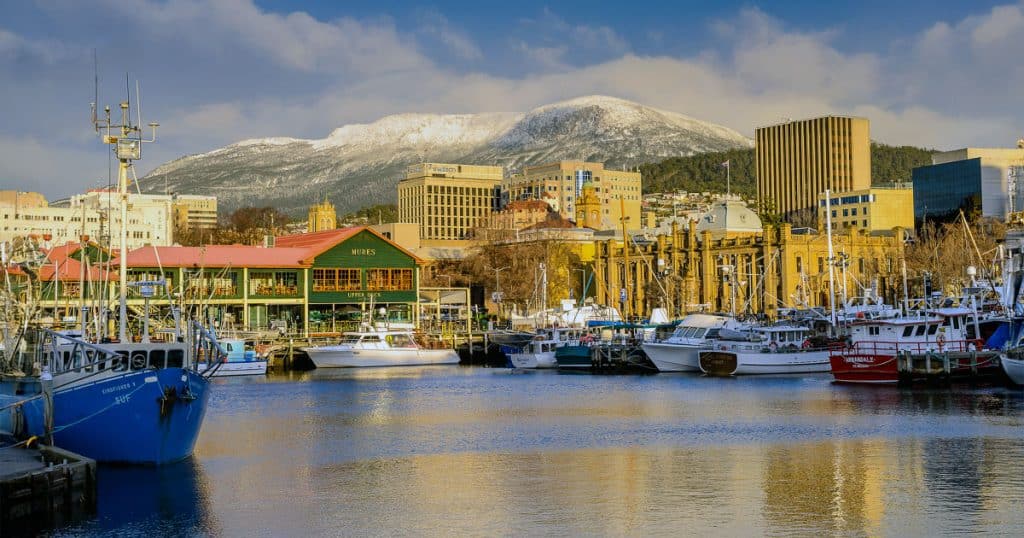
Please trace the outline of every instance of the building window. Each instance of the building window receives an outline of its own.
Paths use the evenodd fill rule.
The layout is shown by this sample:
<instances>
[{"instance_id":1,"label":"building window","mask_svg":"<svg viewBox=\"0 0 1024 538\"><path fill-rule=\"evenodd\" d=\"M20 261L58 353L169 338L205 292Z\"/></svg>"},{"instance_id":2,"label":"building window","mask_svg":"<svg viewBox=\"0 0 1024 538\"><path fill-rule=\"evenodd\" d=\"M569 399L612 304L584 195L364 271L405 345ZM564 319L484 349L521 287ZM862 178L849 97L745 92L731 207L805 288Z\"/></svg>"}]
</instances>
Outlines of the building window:
<instances>
[{"instance_id":1,"label":"building window","mask_svg":"<svg viewBox=\"0 0 1024 538\"><path fill-rule=\"evenodd\" d=\"M359 269L313 269L313 291L348 291L361 289L361 275Z\"/></svg>"},{"instance_id":2,"label":"building window","mask_svg":"<svg viewBox=\"0 0 1024 538\"><path fill-rule=\"evenodd\" d=\"M413 289L413 269L369 269L367 272L367 289L384 291L407 290Z\"/></svg>"},{"instance_id":3,"label":"building window","mask_svg":"<svg viewBox=\"0 0 1024 538\"><path fill-rule=\"evenodd\" d=\"M851 211L851 216L857 216L857 208L852 208Z\"/></svg>"}]
</instances>

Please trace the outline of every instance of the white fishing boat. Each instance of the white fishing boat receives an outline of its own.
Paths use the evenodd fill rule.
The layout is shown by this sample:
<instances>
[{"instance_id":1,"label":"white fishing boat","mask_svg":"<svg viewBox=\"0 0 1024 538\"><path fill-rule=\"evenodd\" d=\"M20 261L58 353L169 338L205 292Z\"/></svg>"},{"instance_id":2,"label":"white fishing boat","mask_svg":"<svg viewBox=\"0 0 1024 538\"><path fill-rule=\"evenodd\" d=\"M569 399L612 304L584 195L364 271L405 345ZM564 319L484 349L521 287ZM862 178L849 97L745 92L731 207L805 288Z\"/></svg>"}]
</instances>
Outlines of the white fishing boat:
<instances>
[{"instance_id":1,"label":"white fishing boat","mask_svg":"<svg viewBox=\"0 0 1024 538\"><path fill-rule=\"evenodd\" d=\"M755 328L741 332L721 330L719 339L711 343L711 349L699 351L699 365L701 370L708 375L721 376L763 374L789 374L828 373L830 369L829 350L825 347L814 347L811 341L811 330L805 327L788 325L775 325Z\"/></svg>"},{"instance_id":2,"label":"white fishing boat","mask_svg":"<svg viewBox=\"0 0 1024 538\"><path fill-rule=\"evenodd\" d=\"M670 337L658 342L649 342L642 345L644 351L660 372L700 372L699 358L698 354L701 349L706 349L710 341L718 338L720 330L725 327L740 328L741 324L731 317L722 315L698 314L690 314L681 321Z\"/></svg>"},{"instance_id":3,"label":"white fishing boat","mask_svg":"<svg viewBox=\"0 0 1024 538\"><path fill-rule=\"evenodd\" d=\"M558 348L568 345L575 345L579 343L582 331L578 329L552 329L541 332L517 352L509 353L508 357L514 368L535 369L558 368L558 364L555 355Z\"/></svg>"},{"instance_id":4,"label":"white fishing boat","mask_svg":"<svg viewBox=\"0 0 1024 538\"><path fill-rule=\"evenodd\" d=\"M443 364L458 364L459 358L453 349L431 349L418 343L410 330L369 330L365 331L343 333L343 340L337 345L311 346L302 348L317 368L338 367L366 367L405 366Z\"/></svg>"},{"instance_id":5,"label":"white fishing boat","mask_svg":"<svg viewBox=\"0 0 1024 538\"><path fill-rule=\"evenodd\" d=\"M221 377L255 375L266 375L268 363L267 358L262 358L258 356L253 346L247 344L245 340L237 339L227 339L219 341L227 355L221 361L210 366L213 377Z\"/></svg>"}]
</instances>

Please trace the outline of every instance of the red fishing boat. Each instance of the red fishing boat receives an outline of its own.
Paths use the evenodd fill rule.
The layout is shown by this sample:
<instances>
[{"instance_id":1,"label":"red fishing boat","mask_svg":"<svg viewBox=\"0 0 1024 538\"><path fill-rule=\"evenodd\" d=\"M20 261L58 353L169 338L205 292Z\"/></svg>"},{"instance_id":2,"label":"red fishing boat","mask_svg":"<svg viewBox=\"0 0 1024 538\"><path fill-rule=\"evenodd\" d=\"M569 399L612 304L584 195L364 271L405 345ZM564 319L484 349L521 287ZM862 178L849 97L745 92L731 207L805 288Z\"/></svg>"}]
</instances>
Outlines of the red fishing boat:
<instances>
[{"instance_id":1,"label":"red fishing boat","mask_svg":"<svg viewBox=\"0 0 1024 538\"><path fill-rule=\"evenodd\" d=\"M999 368L998 352L983 350L983 341L975 337L979 334L976 317L972 309L956 307L927 310L914 316L859 320L851 324L849 344L832 348L830 356L831 370L836 382L849 383L893 383L929 378L980 375Z\"/></svg>"}]
</instances>

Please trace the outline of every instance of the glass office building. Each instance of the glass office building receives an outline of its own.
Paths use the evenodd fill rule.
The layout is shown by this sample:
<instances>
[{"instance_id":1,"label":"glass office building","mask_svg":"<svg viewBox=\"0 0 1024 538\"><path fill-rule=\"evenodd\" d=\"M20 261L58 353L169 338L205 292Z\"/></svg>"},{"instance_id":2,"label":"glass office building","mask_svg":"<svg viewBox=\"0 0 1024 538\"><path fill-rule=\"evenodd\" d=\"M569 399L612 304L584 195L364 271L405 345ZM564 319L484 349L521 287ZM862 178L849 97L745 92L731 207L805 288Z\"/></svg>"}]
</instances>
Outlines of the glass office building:
<instances>
[{"instance_id":1,"label":"glass office building","mask_svg":"<svg viewBox=\"0 0 1024 538\"><path fill-rule=\"evenodd\" d=\"M956 216L960 210L981 209L982 185L982 171L981 158L972 158L915 168L912 172L914 209L915 219L943 219Z\"/></svg>"}]
</instances>

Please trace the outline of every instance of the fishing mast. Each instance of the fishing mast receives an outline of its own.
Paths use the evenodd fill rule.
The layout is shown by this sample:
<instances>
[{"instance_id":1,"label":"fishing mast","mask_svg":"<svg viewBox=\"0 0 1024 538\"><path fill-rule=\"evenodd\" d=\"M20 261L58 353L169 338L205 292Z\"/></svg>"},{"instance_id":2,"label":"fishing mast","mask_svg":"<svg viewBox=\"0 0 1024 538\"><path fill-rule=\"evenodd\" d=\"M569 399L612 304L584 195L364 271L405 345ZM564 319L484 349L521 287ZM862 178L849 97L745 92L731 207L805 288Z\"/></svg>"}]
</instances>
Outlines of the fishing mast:
<instances>
[{"instance_id":1,"label":"fishing mast","mask_svg":"<svg viewBox=\"0 0 1024 538\"><path fill-rule=\"evenodd\" d=\"M104 120L98 120L96 112L97 103L93 103L92 108L94 129L98 133L102 133L101 141L110 146L119 162L118 171L118 191L120 222L119 231L119 311L118 340L125 343L128 339L127 330L127 267L125 259L127 252L128 198L128 171L134 160L141 159L141 148L143 143L155 142L157 123L152 122L148 124L152 131L151 139L143 139L141 127L137 124L133 124L131 118L130 101L122 101L120 105L121 117L119 125L111 122L111 111L109 106L104 107ZM141 123L141 112L138 119Z\"/></svg>"}]
</instances>

